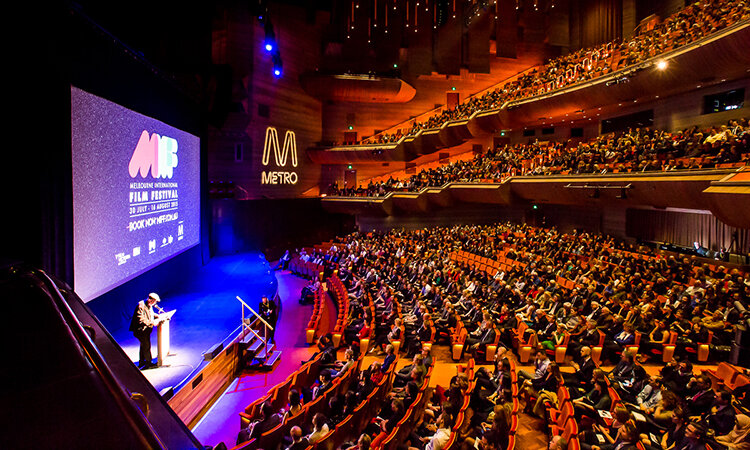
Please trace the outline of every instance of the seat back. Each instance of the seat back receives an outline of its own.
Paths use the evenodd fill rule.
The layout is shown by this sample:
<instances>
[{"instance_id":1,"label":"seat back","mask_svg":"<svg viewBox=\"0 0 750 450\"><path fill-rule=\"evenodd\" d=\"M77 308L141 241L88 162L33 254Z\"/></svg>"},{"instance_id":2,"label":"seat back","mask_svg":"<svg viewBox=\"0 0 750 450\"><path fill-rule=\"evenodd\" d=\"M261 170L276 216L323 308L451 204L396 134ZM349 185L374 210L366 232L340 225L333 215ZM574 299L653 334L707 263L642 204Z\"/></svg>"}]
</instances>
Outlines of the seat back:
<instances>
[{"instance_id":1,"label":"seat back","mask_svg":"<svg viewBox=\"0 0 750 450\"><path fill-rule=\"evenodd\" d=\"M576 420L568 420L563 430L562 436L565 440L569 442L573 437L577 436L578 430L578 426Z\"/></svg>"}]
</instances>

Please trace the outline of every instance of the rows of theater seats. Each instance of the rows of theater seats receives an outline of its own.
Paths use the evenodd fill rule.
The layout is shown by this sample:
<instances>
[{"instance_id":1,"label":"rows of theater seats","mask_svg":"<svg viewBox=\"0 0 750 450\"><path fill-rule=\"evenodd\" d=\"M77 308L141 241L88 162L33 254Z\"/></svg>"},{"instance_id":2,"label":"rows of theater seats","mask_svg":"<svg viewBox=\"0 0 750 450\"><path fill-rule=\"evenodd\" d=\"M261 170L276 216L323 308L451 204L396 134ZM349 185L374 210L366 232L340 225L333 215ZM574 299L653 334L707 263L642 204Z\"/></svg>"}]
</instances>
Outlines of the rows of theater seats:
<instances>
[{"instance_id":1,"label":"rows of theater seats","mask_svg":"<svg viewBox=\"0 0 750 450\"><path fill-rule=\"evenodd\" d=\"M306 342L309 344L315 343L316 337L321 334L322 318L327 316L327 303L325 299L326 294L323 286L319 286L314 295L313 312L306 328Z\"/></svg>"},{"instance_id":2,"label":"rows of theater seats","mask_svg":"<svg viewBox=\"0 0 750 450\"><path fill-rule=\"evenodd\" d=\"M591 235L555 235L549 230L507 225L493 227L455 227L438 231L425 229L414 232L392 232L385 236L372 235L357 235L356 244L351 251L358 253L370 243L387 243L409 255L400 258L400 263L406 268L411 263L435 262L421 260L413 250L418 247L423 250L438 242L450 242L453 250L439 253L451 261L449 267L489 279L498 271L509 273L516 271L527 274L535 265L552 261L550 254L535 254L531 246L548 238L560 243L563 250L555 254L556 258L571 262L586 270L589 266L616 267L604 253L617 258L622 257L648 264L657 264L659 256L622 249L615 241L593 239ZM557 408L550 404L547 408L551 433L564 436L572 448L576 448L579 425L570 410L569 396L564 385L559 389ZM538 343L534 338L534 333L526 334L527 324L520 320L516 328L511 331L513 348L521 362L528 362ZM747 377L738 369L722 362L713 374L723 387L734 389L747 383ZM343 238L335 252L330 247L327 254L318 249L316 257L342 261L340 270L345 271L352 268L347 257L347 240ZM704 268L689 264L691 276L681 275L670 282L676 285L692 285L705 284ZM378 446L391 445L409 432L416 421L410 415L398 432L376 436ZM555 279L563 295L568 295L571 289L582 287L584 282L559 276ZM491 237L492 247L485 245L482 255L472 250L472 244L478 236ZM551 350L551 355L562 364L567 350L564 343ZM343 297L349 294L334 280L331 284L333 295ZM365 296L371 318L375 318L374 299L368 290ZM459 321L451 332L452 345L458 345L454 337L461 335ZM671 342L662 347L662 362L668 360ZM613 412L619 401L618 392L610 392ZM638 340L622 349L634 353L638 353ZM589 251L574 253L571 249L584 242ZM359 342L363 355L368 348L367 336ZM708 342L705 352L696 354L699 361L708 357ZM358 268L362 278L370 267L366 264ZM514 408L517 412L518 386L513 388L515 397ZM398 318L404 319L400 304L396 301ZM405 349L412 342L391 342ZM434 333L431 341L418 343L420 347L433 345ZM483 361L492 361L487 356L492 350L489 345ZM715 272L718 268L707 265L706 269ZM417 416L422 412L414 409ZM662 295L658 302L665 301ZM599 365L598 356L594 361Z\"/></svg>"},{"instance_id":3,"label":"rows of theater seats","mask_svg":"<svg viewBox=\"0 0 750 450\"><path fill-rule=\"evenodd\" d=\"M251 450L277 447L283 437L288 435L292 427L311 423L313 417L319 412L330 413L326 408L331 397L346 393L352 381L356 379L361 369L362 360L368 349L369 334L356 343L361 349L357 363L345 376L336 378L333 387L322 396L305 405L301 412L289 418L283 423L254 439L236 446L234 450ZM383 379L367 398L358 405L353 414L347 416L327 433L324 437L309 448L331 450L337 448L346 441L356 440L362 430L370 423L391 390L398 358L400 341L395 341L397 359L392 363ZM269 401L272 410L277 411L286 406L287 396L290 390L313 386L321 371L319 354L314 360L306 363L284 381L271 389L268 394L249 405L240 414L242 428L259 419L261 406ZM411 432L423 413L425 404L430 394L428 388L433 366L431 366L420 389L419 397L409 408L404 416L390 433L380 432L371 443L371 449L395 449L397 444ZM342 281L334 274L325 281L339 308L338 320L332 335L335 349L341 341L346 320L349 315L349 295ZM322 285L317 292L315 305L310 323L317 324L324 304L323 297L325 293ZM373 321L370 329L374 330L375 308L371 294L367 292L369 315ZM307 327L308 336L320 337L318 328ZM401 316L400 304L395 303L396 312ZM432 342L423 342L428 349Z\"/></svg>"},{"instance_id":4,"label":"rows of theater seats","mask_svg":"<svg viewBox=\"0 0 750 450\"><path fill-rule=\"evenodd\" d=\"M698 132L694 127L673 134L659 131L644 129L621 134L612 138L605 136L567 146L550 142L537 142L533 144L518 144L492 150L485 155L478 155L473 160L456 162L430 170L421 170L416 174L401 180L392 179L370 184L366 187L339 189L333 187L328 194L346 196L381 196L393 191L418 191L426 187L439 187L449 182L463 181L478 182L499 182L511 176L624 173L645 172L660 172L714 168L722 169L743 167L750 163L750 128L746 120L732 121L729 125L718 125ZM689 145L689 154L680 156ZM654 145L664 145L664 149L655 149ZM684 148L671 148L678 143Z\"/></svg>"},{"instance_id":5,"label":"rows of theater seats","mask_svg":"<svg viewBox=\"0 0 750 450\"><path fill-rule=\"evenodd\" d=\"M497 253L496 259L489 258L462 251L455 252L450 254L450 259L460 263L465 263L476 266L479 270L491 276L500 271L506 272L513 267L524 268L529 264L505 257L510 249L516 248L510 244L506 250ZM519 318L517 329L513 330L514 341L520 362L526 363L531 360L532 354L539 344L536 333L524 333L528 327L524 321ZM459 317L456 328L451 337L453 359L457 361L462 353L462 349L467 335L466 329ZM661 362L666 363L672 360L675 352L678 335L677 331L670 331L670 336L660 352L662 357ZM562 344L556 345L554 350L547 350L552 360L559 364L564 363L571 334L565 330L565 338ZM709 356L710 346L714 334L709 330L706 342L699 342L697 347L696 358L698 362L706 362ZM558 276L556 282L563 292L568 294L574 289L584 289L584 286L566 278ZM592 346L592 358L596 363L600 362L605 336L603 330L598 330L600 337L598 345ZM486 362L493 361L501 333L495 326L495 342L487 346L486 355ZM628 348L632 354L637 355L642 333L635 330L635 341ZM588 256L570 254L569 256L578 260L582 268L589 269ZM623 254L634 255L647 260L656 258L653 256L623 252ZM657 295L657 300L662 304L668 300L664 295ZM688 282L688 286L694 286L698 281L692 277ZM598 264L612 264L606 261L597 261ZM541 261L542 255L536 255L536 261ZM710 265L711 269L716 269L716 265ZM601 294L597 293L598 298L602 298ZM654 282L648 282L652 287Z\"/></svg>"},{"instance_id":6,"label":"rows of theater seats","mask_svg":"<svg viewBox=\"0 0 750 450\"><path fill-rule=\"evenodd\" d=\"M356 362L348 372L335 378L332 387L323 394L303 406L302 410L274 428L249 441L237 445L233 450L249 450L277 448L293 427L298 426L305 430L317 413L323 413L330 417L329 402L332 397L345 394L349 389L351 382L355 383L361 369L362 360L367 349L367 339L360 343L363 349ZM319 442L309 446L309 449L333 450L345 442L359 436L359 431L372 421L380 405L391 390L398 356L381 381L366 398L355 408L354 412L346 417L326 434ZM273 411L278 411L287 405L287 396L292 389L300 390L313 386L322 371L321 362L322 351L312 360L304 364L282 382L270 389L267 394L246 407L240 414L240 429L245 428L252 422L261 418L260 407L269 402ZM342 282L335 275L327 280L339 309L338 320L333 334L340 340L345 320L348 316L349 298ZM326 293L322 285L316 293L316 301L310 323L315 323L315 327L308 326L307 335L318 339L321 330L317 328L321 312L325 307L324 297Z\"/></svg>"},{"instance_id":7,"label":"rows of theater seats","mask_svg":"<svg viewBox=\"0 0 750 450\"><path fill-rule=\"evenodd\" d=\"M373 450L396 450L401 443L403 443L423 417L425 406L430 396L432 391L429 387L430 379L434 368L434 364L430 366L416 398L407 410L404 416L390 432L380 431L372 441L370 447Z\"/></svg>"},{"instance_id":8,"label":"rows of theater seats","mask_svg":"<svg viewBox=\"0 0 750 450\"><path fill-rule=\"evenodd\" d=\"M304 428L312 422L314 416L319 412L328 413L328 405L331 397L345 393L349 387L350 383L355 382L361 363L361 357L348 373L335 379L333 387L309 403L303 405L302 410L274 428L265 432L258 437L234 447L235 450L249 450L275 448L289 433L292 427L297 426ZM303 365L283 382L269 390L268 394L249 405L240 413L242 429L260 417L260 409L264 403L271 402L273 411L278 411L287 404L287 395L291 389L312 386L318 378L321 369L319 357ZM372 415L367 405L371 402L377 403L390 391L393 375L392 370L388 377L384 377L383 382L375 388L368 398L359 405L353 414L349 416L335 428L329 431L316 448L335 448L349 438L353 430L358 430L372 419Z\"/></svg>"},{"instance_id":9,"label":"rows of theater seats","mask_svg":"<svg viewBox=\"0 0 750 450\"><path fill-rule=\"evenodd\" d=\"M677 48L682 47L721 30L750 18L750 9L743 1L718 2L720 1L694 3L666 18L663 23L623 43L611 42L552 59L545 65L501 85L479 97L470 98L453 109L437 113L423 122L415 122L407 132L385 133L366 139L362 143L385 143L394 142L405 136L413 135L421 130L437 128L446 122L470 117L474 112L498 108L508 101L519 100L551 92L593 79L665 54ZM687 32L681 29L681 24L687 20L690 26Z\"/></svg>"}]
</instances>

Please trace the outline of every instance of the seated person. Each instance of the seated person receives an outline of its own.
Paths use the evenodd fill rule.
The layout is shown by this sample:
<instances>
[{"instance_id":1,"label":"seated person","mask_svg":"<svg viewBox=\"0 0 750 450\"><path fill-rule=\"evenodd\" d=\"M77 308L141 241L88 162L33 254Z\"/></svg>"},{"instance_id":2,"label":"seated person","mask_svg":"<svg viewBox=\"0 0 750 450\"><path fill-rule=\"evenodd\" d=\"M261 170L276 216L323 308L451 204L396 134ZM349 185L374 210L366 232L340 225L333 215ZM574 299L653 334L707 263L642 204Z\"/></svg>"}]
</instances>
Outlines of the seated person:
<instances>
[{"instance_id":1,"label":"seated person","mask_svg":"<svg viewBox=\"0 0 750 450\"><path fill-rule=\"evenodd\" d=\"M591 381L593 372L597 366L591 357L591 348L587 346L580 347L580 357L577 362L576 360L571 361L571 365L575 371L572 373L564 373L563 376L565 383L569 390L577 390L581 393L587 391L591 388Z\"/></svg>"},{"instance_id":2,"label":"seated person","mask_svg":"<svg viewBox=\"0 0 750 450\"><path fill-rule=\"evenodd\" d=\"M614 439L607 434L603 434L607 442L600 445L592 445L591 450L637 450L637 446L639 438L639 434L634 424L630 423L626 423L618 429L617 435Z\"/></svg>"},{"instance_id":3,"label":"seated person","mask_svg":"<svg viewBox=\"0 0 750 450\"><path fill-rule=\"evenodd\" d=\"M315 444L322 440L325 435L329 432L329 427L325 415L321 413L316 413L313 418L312 423L313 426L312 431L307 437L307 439L311 445Z\"/></svg>"},{"instance_id":4,"label":"seated person","mask_svg":"<svg viewBox=\"0 0 750 450\"><path fill-rule=\"evenodd\" d=\"M603 351L603 357L610 361L615 361L618 354L624 354L628 345L633 345L635 341L635 337L633 325L629 322L623 323L623 330L614 336L612 340L605 340Z\"/></svg>"},{"instance_id":5,"label":"seated person","mask_svg":"<svg viewBox=\"0 0 750 450\"><path fill-rule=\"evenodd\" d=\"M412 364L405 366L397 372L396 372L393 384L394 387L401 388L405 386L407 382L411 381L412 377L411 372L415 369L426 374L426 368L423 363L424 362L424 358L422 354L418 354L414 356ZM424 376L420 377L424 379Z\"/></svg>"},{"instance_id":6,"label":"seated person","mask_svg":"<svg viewBox=\"0 0 750 450\"><path fill-rule=\"evenodd\" d=\"M735 424L732 430L728 434L720 435L715 438L716 443L729 450L745 450L750 449L750 417L744 414L740 414L735 417ZM711 448L714 448L713 443Z\"/></svg>"},{"instance_id":7,"label":"seated person","mask_svg":"<svg viewBox=\"0 0 750 450\"><path fill-rule=\"evenodd\" d=\"M489 313L484 313L484 319L476 334L472 333L472 336L467 338L462 349L462 357L467 348L473 357L476 357L477 352L480 350L486 350L486 346L493 343L495 340L496 334L494 329L492 326L492 319Z\"/></svg>"},{"instance_id":8,"label":"seated person","mask_svg":"<svg viewBox=\"0 0 750 450\"><path fill-rule=\"evenodd\" d=\"M701 424L716 435L724 435L729 433L735 425L735 412L731 404L732 396L730 392L726 390L721 390L715 398L713 404L709 410L704 412L701 416L697 416L692 419L700 420Z\"/></svg>"},{"instance_id":9,"label":"seated person","mask_svg":"<svg viewBox=\"0 0 750 450\"><path fill-rule=\"evenodd\" d=\"M286 422L289 418L294 416L302 410L302 398L299 391L295 389L291 389L288 394L288 405L279 412L282 414L282 422Z\"/></svg>"},{"instance_id":10,"label":"seated person","mask_svg":"<svg viewBox=\"0 0 750 450\"><path fill-rule=\"evenodd\" d=\"M289 446L285 447L285 450L303 450L307 448L310 444L306 436L302 436L302 429L298 426L293 426L290 431L290 435L292 442Z\"/></svg>"},{"instance_id":11,"label":"seated person","mask_svg":"<svg viewBox=\"0 0 750 450\"><path fill-rule=\"evenodd\" d=\"M237 439L237 445L250 440L256 438L265 432L270 430L281 424L281 418L278 414L274 414L272 406L270 402L264 402L260 409L261 413L261 418L256 421L250 423L247 428L240 430Z\"/></svg>"},{"instance_id":12,"label":"seated person","mask_svg":"<svg viewBox=\"0 0 750 450\"><path fill-rule=\"evenodd\" d=\"M350 348L345 351L345 357L344 361L337 361L334 366L334 368L330 370L331 377L336 378L347 373L347 372L355 363L353 350Z\"/></svg>"},{"instance_id":13,"label":"seated person","mask_svg":"<svg viewBox=\"0 0 750 450\"><path fill-rule=\"evenodd\" d=\"M402 339L401 332L402 319L396 318L393 325L391 329L388 333L382 334L376 336L373 344L368 353L371 353L377 351L382 351L382 347L386 347L388 344L392 345L394 341Z\"/></svg>"},{"instance_id":14,"label":"seated person","mask_svg":"<svg viewBox=\"0 0 750 450\"><path fill-rule=\"evenodd\" d=\"M541 349L538 349L535 355L535 359L534 366L535 370L533 374L530 373L524 370L519 371L518 376L519 382L526 380L537 379L541 379L545 377L549 366L551 362L548 357L545 351Z\"/></svg>"},{"instance_id":15,"label":"seated person","mask_svg":"<svg viewBox=\"0 0 750 450\"><path fill-rule=\"evenodd\" d=\"M712 407L715 398L715 394L712 388L712 382L710 377L704 373L693 378L689 381L686 392L686 403L688 410L689 416L699 416Z\"/></svg>"},{"instance_id":16,"label":"seated person","mask_svg":"<svg viewBox=\"0 0 750 450\"><path fill-rule=\"evenodd\" d=\"M394 346L390 344L386 346L386 354L383 362L380 368L381 372L385 373L389 370L390 366L395 362L396 358Z\"/></svg>"},{"instance_id":17,"label":"seated person","mask_svg":"<svg viewBox=\"0 0 750 450\"><path fill-rule=\"evenodd\" d=\"M389 415L388 419L379 416L375 418L376 431L381 432L390 433L404 416L406 411L402 400L395 398L391 401Z\"/></svg>"},{"instance_id":18,"label":"seated person","mask_svg":"<svg viewBox=\"0 0 750 450\"><path fill-rule=\"evenodd\" d=\"M407 345L408 343L407 357L411 358L423 348L423 343L429 341L432 336L432 329L430 323L430 314L426 312L423 316L423 323L417 330L407 336Z\"/></svg>"},{"instance_id":19,"label":"seated person","mask_svg":"<svg viewBox=\"0 0 750 450\"><path fill-rule=\"evenodd\" d=\"M595 417L598 415L597 410L609 410L611 406L611 400L607 386L605 381L599 380L595 381L592 389L583 396L577 399L573 400L573 404L577 418L586 415L590 417Z\"/></svg>"},{"instance_id":20,"label":"seated person","mask_svg":"<svg viewBox=\"0 0 750 450\"><path fill-rule=\"evenodd\" d=\"M368 433L362 433L357 440L356 444L346 443L342 444L339 450L369 450L371 445L372 439Z\"/></svg>"}]
</instances>

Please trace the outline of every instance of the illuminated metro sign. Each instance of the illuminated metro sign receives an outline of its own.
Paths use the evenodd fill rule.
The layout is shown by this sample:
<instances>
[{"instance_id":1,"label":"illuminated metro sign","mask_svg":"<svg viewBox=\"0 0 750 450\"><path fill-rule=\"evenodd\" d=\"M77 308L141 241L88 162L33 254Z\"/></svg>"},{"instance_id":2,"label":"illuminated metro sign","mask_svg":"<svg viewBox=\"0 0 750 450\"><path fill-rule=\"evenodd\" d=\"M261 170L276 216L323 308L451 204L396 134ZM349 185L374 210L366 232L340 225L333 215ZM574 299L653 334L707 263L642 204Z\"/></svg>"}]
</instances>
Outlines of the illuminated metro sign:
<instances>
[{"instance_id":1,"label":"illuminated metro sign","mask_svg":"<svg viewBox=\"0 0 750 450\"><path fill-rule=\"evenodd\" d=\"M289 160L292 167L297 167L298 161L296 141L296 137L294 131L289 130L285 132L283 147L279 146L278 131L273 127L267 127L265 137L262 159L262 164L264 167L269 165L272 153L276 167L286 167ZM261 174L261 184L267 185L292 184L298 183L298 176L296 172L291 171L267 171L263 170Z\"/></svg>"}]
</instances>

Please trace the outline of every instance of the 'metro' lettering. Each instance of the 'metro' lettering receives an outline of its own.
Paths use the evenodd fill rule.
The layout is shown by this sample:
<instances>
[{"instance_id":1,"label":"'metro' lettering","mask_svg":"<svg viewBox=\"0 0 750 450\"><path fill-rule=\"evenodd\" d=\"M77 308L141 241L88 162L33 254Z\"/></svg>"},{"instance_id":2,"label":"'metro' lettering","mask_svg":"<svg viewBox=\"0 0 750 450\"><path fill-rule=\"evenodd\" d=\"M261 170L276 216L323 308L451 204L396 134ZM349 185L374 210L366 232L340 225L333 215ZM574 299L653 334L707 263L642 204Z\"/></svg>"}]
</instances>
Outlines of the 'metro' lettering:
<instances>
[{"instance_id":1,"label":"'metro' lettering","mask_svg":"<svg viewBox=\"0 0 750 450\"><path fill-rule=\"evenodd\" d=\"M274 185L281 184L296 184L298 180L297 172L289 172L271 171L267 172L263 171L261 175L261 184L270 184Z\"/></svg>"}]
</instances>

